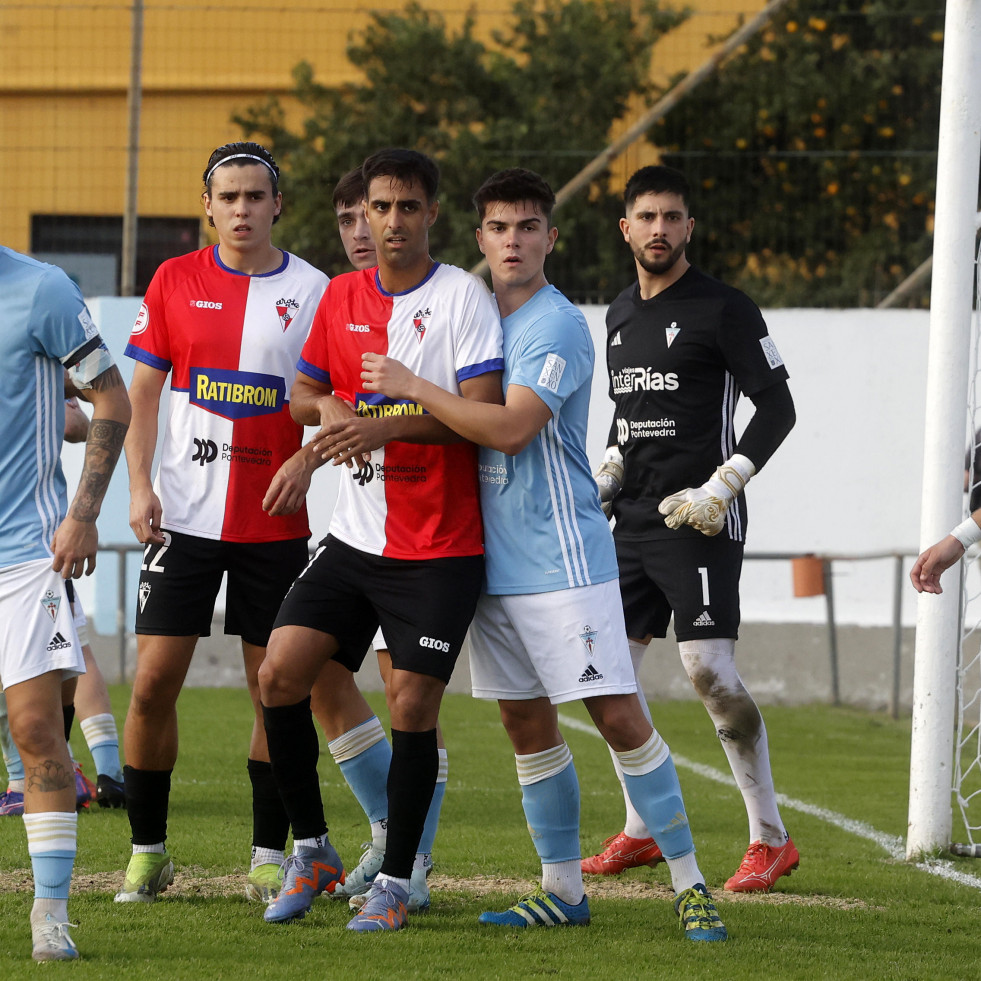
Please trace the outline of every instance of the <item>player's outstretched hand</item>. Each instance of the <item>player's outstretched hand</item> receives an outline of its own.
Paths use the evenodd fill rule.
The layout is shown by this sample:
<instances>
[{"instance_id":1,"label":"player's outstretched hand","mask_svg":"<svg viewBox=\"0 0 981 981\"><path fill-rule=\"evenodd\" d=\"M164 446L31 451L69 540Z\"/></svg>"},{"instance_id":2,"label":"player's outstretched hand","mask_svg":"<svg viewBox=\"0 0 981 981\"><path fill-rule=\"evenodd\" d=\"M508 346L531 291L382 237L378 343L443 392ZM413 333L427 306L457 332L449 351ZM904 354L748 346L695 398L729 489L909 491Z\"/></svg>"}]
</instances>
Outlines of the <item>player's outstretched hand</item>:
<instances>
[{"instance_id":1,"label":"player's outstretched hand","mask_svg":"<svg viewBox=\"0 0 981 981\"><path fill-rule=\"evenodd\" d=\"M366 391L377 392L391 398L411 398L410 387L416 376L398 360L369 352L362 355L362 369L361 376Z\"/></svg>"},{"instance_id":2,"label":"player's outstretched hand","mask_svg":"<svg viewBox=\"0 0 981 981\"><path fill-rule=\"evenodd\" d=\"M910 578L913 586L917 591L938 594L943 592L940 582L942 573L961 559L965 551L964 546L953 535L949 535L927 549L918 557L910 572Z\"/></svg>"}]
</instances>

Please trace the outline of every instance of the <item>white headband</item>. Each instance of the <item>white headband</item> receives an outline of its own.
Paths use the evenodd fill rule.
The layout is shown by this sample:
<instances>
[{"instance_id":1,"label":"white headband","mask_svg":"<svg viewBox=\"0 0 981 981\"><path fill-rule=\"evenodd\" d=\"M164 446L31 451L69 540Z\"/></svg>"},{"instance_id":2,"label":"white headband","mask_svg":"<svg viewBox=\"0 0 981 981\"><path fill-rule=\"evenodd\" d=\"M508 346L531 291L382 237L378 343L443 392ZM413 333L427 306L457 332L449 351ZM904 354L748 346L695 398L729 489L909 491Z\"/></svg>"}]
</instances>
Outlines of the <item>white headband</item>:
<instances>
[{"instance_id":1,"label":"white headband","mask_svg":"<svg viewBox=\"0 0 981 981\"><path fill-rule=\"evenodd\" d=\"M219 161L209 170L205 176L205 184L208 184L212 175L217 168L233 160L240 159L249 159L254 160L264 165L269 169L274 181L278 181L278 176L273 168L268 161L257 155L246 153L241 153L229 156Z\"/></svg>"}]
</instances>

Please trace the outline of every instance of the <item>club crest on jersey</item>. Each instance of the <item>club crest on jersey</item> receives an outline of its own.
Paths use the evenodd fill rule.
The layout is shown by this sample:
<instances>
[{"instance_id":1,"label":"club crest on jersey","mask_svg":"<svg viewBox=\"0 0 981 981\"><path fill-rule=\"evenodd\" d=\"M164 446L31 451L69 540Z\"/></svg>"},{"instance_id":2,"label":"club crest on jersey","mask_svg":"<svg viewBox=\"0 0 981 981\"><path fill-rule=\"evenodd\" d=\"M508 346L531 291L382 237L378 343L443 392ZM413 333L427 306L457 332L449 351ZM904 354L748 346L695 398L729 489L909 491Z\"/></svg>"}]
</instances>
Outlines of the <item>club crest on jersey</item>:
<instances>
[{"instance_id":1,"label":"club crest on jersey","mask_svg":"<svg viewBox=\"0 0 981 981\"><path fill-rule=\"evenodd\" d=\"M413 316L413 326L418 342L421 343L428 328L429 321L432 315L431 310L429 307L417 310Z\"/></svg>"},{"instance_id":2,"label":"club crest on jersey","mask_svg":"<svg viewBox=\"0 0 981 981\"><path fill-rule=\"evenodd\" d=\"M592 628L587 624L579 634L579 638L583 643L589 656L593 656L597 631Z\"/></svg>"},{"instance_id":3,"label":"club crest on jersey","mask_svg":"<svg viewBox=\"0 0 981 981\"><path fill-rule=\"evenodd\" d=\"M49 589L44 594L40 601L42 606L54 622L56 620L60 608L61 598L54 591Z\"/></svg>"},{"instance_id":4,"label":"club crest on jersey","mask_svg":"<svg viewBox=\"0 0 981 981\"><path fill-rule=\"evenodd\" d=\"M141 614L144 611L146 603L151 593L151 587L149 583L143 582L139 584L138 595L138 599Z\"/></svg>"},{"instance_id":5,"label":"club crest on jersey","mask_svg":"<svg viewBox=\"0 0 981 981\"><path fill-rule=\"evenodd\" d=\"M680 330L676 322L672 322L670 326L665 328L665 334L667 346L670 347Z\"/></svg>"},{"instance_id":6,"label":"club crest on jersey","mask_svg":"<svg viewBox=\"0 0 981 981\"><path fill-rule=\"evenodd\" d=\"M298 312L299 308L299 303L294 299L282 298L276 301L276 306L283 333L288 328L292 320Z\"/></svg>"}]
</instances>

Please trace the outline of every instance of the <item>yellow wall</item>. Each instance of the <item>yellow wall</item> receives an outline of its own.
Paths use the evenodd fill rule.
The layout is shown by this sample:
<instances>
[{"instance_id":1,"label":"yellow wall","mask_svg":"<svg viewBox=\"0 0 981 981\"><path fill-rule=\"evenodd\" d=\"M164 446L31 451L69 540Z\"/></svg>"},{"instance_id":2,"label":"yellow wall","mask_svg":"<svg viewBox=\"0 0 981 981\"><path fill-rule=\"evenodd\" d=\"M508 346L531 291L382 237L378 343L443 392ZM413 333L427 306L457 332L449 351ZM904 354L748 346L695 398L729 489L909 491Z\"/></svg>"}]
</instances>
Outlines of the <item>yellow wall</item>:
<instances>
[{"instance_id":1,"label":"yellow wall","mask_svg":"<svg viewBox=\"0 0 981 981\"><path fill-rule=\"evenodd\" d=\"M120 0L6 0L0 9L0 242L23 252L29 248L31 214L119 215L123 211L126 162L131 6ZM199 214L200 176L213 147L242 137L230 114L271 95L285 96L291 89L291 68L302 59L313 63L318 81L332 85L355 77L344 53L350 32L368 24L366 9L348 0L295 0L274 9L268 0L210 0L207 4L185 0L145 0L142 116L140 134L139 214L146 216L190 216ZM712 11L695 17L658 46L651 66L657 81L701 63L708 54L706 36L725 34L736 25L736 12L756 13L763 0L696 0L690 5ZM494 0L479 7L478 28L484 37L510 11L510 3ZM429 7L442 11L451 28L462 21L469 0L430 0ZM650 160L653 150L639 145L627 153L618 166L625 173ZM373 10L402 11L405 0L372 0Z\"/></svg>"}]
</instances>

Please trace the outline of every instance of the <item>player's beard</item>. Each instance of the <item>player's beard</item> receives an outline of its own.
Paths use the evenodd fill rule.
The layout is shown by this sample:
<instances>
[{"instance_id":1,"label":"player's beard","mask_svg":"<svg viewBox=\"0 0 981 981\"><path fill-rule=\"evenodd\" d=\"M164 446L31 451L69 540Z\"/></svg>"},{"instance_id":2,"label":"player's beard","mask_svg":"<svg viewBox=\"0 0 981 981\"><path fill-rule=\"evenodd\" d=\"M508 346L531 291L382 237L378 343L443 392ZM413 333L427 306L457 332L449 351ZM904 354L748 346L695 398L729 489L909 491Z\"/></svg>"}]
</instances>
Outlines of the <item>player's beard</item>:
<instances>
[{"instance_id":1,"label":"player's beard","mask_svg":"<svg viewBox=\"0 0 981 981\"><path fill-rule=\"evenodd\" d=\"M644 247L634 249L634 257L641 267L647 272L653 275L662 275L670 270L686 251L687 241L683 241L667 254L654 259L648 258Z\"/></svg>"}]
</instances>

